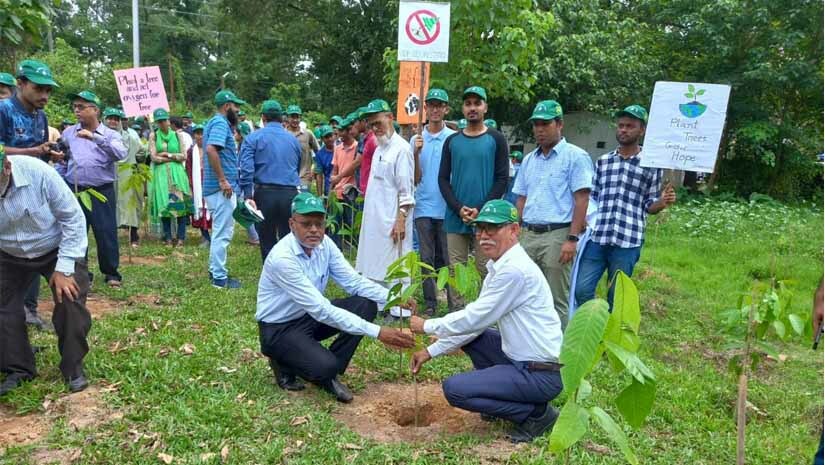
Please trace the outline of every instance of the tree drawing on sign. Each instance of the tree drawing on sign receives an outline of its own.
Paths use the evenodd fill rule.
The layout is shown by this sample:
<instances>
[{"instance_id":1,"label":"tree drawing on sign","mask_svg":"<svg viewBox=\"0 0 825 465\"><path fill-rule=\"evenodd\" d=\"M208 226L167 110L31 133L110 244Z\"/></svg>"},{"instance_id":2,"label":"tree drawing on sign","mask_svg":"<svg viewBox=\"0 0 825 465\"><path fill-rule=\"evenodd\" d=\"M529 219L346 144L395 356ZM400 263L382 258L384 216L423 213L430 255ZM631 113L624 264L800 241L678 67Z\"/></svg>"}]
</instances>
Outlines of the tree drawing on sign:
<instances>
[{"instance_id":1,"label":"tree drawing on sign","mask_svg":"<svg viewBox=\"0 0 825 465\"><path fill-rule=\"evenodd\" d=\"M678 105L680 112L685 116L689 118L695 118L702 115L708 107L696 100L705 93L705 89L696 89L693 84L688 84L688 91L683 95L687 98L692 100L687 103Z\"/></svg>"}]
</instances>

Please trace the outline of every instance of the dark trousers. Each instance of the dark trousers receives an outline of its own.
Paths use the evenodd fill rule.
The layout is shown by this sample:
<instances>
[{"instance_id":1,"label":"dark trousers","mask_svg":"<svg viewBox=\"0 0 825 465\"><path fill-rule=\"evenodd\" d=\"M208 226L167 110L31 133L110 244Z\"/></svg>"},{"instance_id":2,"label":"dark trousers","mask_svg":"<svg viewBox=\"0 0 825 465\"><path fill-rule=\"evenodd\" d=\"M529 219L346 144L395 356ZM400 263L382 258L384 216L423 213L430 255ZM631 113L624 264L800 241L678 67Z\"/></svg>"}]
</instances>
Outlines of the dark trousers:
<instances>
[{"instance_id":1,"label":"dark trousers","mask_svg":"<svg viewBox=\"0 0 825 465\"><path fill-rule=\"evenodd\" d=\"M134 244L139 242L139 235L138 228L136 227L128 227L130 236L130 242Z\"/></svg>"},{"instance_id":2,"label":"dark trousers","mask_svg":"<svg viewBox=\"0 0 825 465\"><path fill-rule=\"evenodd\" d=\"M103 202L91 195L91 201L92 207L89 211L81 202L81 207L86 218L87 228L91 228L96 241L99 268L107 281L114 279L119 281L123 279L118 271L119 263L119 247L117 233L117 222L116 218L117 204L116 192L113 183L92 188L106 197L107 201Z\"/></svg>"},{"instance_id":3,"label":"dark trousers","mask_svg":"<svg viewBox=\"0 0 825 465\"><path fill-rule=\"evenodd\" d=\"M437 269L449 265L449 261L446 234L443 228L443 220L431 218L423 217L416 218L414 224L418 235L419 253L422 261ZM423 281L423 292L426 308L437 309L437 302L436 283L433 278L429 278ZM448 294L452 291L448 286L447 290Z\"/></svg>"},{"instance_id":4,"label":"dark trousers","mask_svg":"<svg viewBox=\"0 0 825 465\"><path fill-rule=\"evenodd\" d=\"M280 239L290 233L289 222L291 215L291 205L293 198L299 193L295 186L256 185L254 192L254 201L264 217L263 221L255 225L259 237L262 260L265 260L269 252Z\"/></svg>"},{"instance_id":5,"label":"dark trousers","mask_svg":"<svg viewBox=\"0 0 825 465\"><path fill-rule=\"evenodd\" d=\"M40 276L50 279L57 262L57 249L43 256L33 259L18 258L0 251L0 372L19 375L25 378L33 378L36 374L35 362L26 327L23 302L28 283ZM79 290L79 297L71 302L65 296L62 303L55 302L52 320L58 339L58 346L61 357L60 369L64 377L68 379L78 376L82 373L82 362L89 349L86 338L91 326L91 317L86 307L86 300L90 285L86 260L77 260L75 266L75 277Z\"/></svg>"},{"instance_id":6,"label":"dark trousers","mask_svg":"<svg viewBox=\"0 0 825 465\"><path fill-rule=\"evenodd\" d=\"M259 333L262 353L277 363L282 373L296 375L313 383L321 384L334 378L345 371L358 346L362 337L342 332L337 329L319 322L307 314L293 321L275 324L259 322ZM332 300L332 304L348 311L368 321L373 321L377 312L377 303L362 297L354 296L349 298ZM318 342L338 334L328 349Z\"/></svg>"},{"instance_id":7,"label":"dark trousers","mask_svg":"<svg viewBox=\"0 0 825 465\"><path fill-rule=\"evenodd\" d=\"M185 241L186 236L187 218L186 216L181 216L176 219L177 227L177 239L182 242ZM172 221L172 217L165 217L161 219L163 231L163 237L164 241L171 241L172 237L172 227L171 225Z\"/></svg>"},{"instance_id":8,"label":"dark trousers","mask_svg":"<svg viewBox=\"0 0 825 465\"><path fill-rule=\"evenodd\" d=\"M465 345L462 349L471 359L475 370L452 376L443 381L442 385L445 396L450 405L465 410L487 414L517 423L524 422L533 411L541 412L549 401L555 398L562 390L561 373L553 371L531 371L527 369L527 362L512 361L502 352L500 332L488 328L473 341Z\"/></svg>"},{"instance_id":9,"label":"dark trousers","mask_svg":"<svg viewBox=\"0 0 825 465\"><path fill-rule=\"evenodd\" d=\"M28 285L24 299L24 304L27 308L36 310L38 306L39 293L40 285L40 275L35 274L32 279L30 284Z\"/></svg>"}]
</instances>

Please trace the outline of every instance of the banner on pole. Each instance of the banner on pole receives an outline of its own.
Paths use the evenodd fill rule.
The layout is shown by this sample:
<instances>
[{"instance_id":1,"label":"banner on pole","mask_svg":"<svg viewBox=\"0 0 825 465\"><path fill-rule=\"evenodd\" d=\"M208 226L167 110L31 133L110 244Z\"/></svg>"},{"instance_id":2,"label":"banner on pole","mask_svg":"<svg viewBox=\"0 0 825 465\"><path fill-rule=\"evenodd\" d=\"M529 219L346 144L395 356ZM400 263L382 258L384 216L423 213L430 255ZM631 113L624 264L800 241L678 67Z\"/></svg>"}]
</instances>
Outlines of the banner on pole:
<instances>
[{"instance_id":1,"label":"banner on pole","mask_svg":"<svg viewBox=\"0 0 825 465\"><path fill-rule=\"evenodd\" d=\"M132 117L148 115L158 108L169 110L169 106L159 66L148 66L114 71L115 78L119 94L124 111L127 117Z\"/></svg>"},{"instance_id":2,"label":"banner on pole","mask_svg":"<svg viewBox=\"0 0 825 465\"><path fill-rule=\"evenodd\" d=\"M727 85L660 81L655 84L644 144L644 155L640 161L641 166L703 172L713 172L725 123L728 102L731 88Z\"/></svg>"},{"instance_id":3,"label":"banner on pole","mask_svg":"<svg viewBox=\"0 0 825 465\"><path fill-rule=\"evenodd\" d=\"M450 3L439 3L408 1L400 1L399 6L398 45L398 61L405 61L447 62L449 53L450 13Z\"/></svg>"},{"instance_id":4,"label":"banner on pole","mask_svg":"<svg viewBox=\"0 0 825 465\"><path fill-rule=\"evenodd\" d=\"M421 67L424 63L424 85L423 87L425 95L429 87L429 75L430 67L429 63L415 62L400 62L396 121L400 124L416 124L418 121L418 111L422 112L422 121L426 121L426 114L423 107L423 100L424 96L419 94L421 90Z\"/></svg>"}]
</instances>

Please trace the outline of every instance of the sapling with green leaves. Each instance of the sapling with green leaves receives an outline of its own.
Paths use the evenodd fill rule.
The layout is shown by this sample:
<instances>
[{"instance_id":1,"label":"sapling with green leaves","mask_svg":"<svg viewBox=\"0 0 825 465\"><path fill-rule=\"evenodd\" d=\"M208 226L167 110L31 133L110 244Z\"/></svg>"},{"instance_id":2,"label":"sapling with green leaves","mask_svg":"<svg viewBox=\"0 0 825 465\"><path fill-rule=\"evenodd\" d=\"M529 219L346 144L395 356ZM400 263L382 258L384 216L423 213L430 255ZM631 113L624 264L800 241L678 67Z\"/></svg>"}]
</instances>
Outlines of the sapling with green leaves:
<instances>
[{"instance_id":1,"label":"sapling with green leaves","mask_svg":"<svg viewBox=\"0 0 825 465\"><path fill-rule=\"evenodd\" d=\"M122 164L118 165L118 172L120 173L128 170L132 170L132 174L126 182L119 186L119 194L124 195L134 192L136 195L129 196L129 200L127 204L128 208L135 209L139 207L139 199L143 197L144 186L153 179L150 167L142 163L135 164ZM131 247L127 249L129 263L132 264L132 252ZM142 213L142 220L148 220L148 215L145 209Z\"/></svg>"},{"instance_id":2,"label":"sapling with green leaves","mask_svg":"<svg viewBox=\"0 0 825 465\"><path fill-rule=\"evenodd\" d=\"M587 434L592 419L619 448L628 463L636 465L640 462L631 447L623 427L603 408L595 403L591 395L595 387L586 379L605 358L615 374L621 379L629 381L614 399L613 404L627 424L636 429L640 428L652 409L656 390L655 374L641 361L637 353L640 345L639 333L641 321L639 295L633 281L620 270L614 277L615 285L613 313L608 312L608 303L602 299L596 299L586 302L577 309L565 332L560 355L561 373L567 400L562 408L549 439L549 449L555 453L567 452L565 462L569 463L571 447Z\"/></svg>"}]
</instances>

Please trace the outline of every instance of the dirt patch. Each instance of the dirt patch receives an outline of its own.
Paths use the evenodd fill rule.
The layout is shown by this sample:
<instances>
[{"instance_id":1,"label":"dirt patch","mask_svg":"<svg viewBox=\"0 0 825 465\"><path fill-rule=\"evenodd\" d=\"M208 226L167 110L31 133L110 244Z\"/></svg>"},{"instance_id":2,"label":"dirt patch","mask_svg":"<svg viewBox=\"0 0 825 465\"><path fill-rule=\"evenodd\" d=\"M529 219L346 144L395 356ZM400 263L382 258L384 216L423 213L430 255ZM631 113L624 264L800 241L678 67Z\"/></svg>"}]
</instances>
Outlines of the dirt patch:
<instances>
[{"instance_id":1,"label":"dirt patch","mask_svg":"<svg viewBox=\"0 0 825 465\"><path fill-rule=\"evenodd\" d=\"M126 301L114 300L101 295L88 295L86 305L93 319L98 319L106 315L120 310L125 307L140 304L145 304L151 306L161 306L176 303L166 301L162 298L153 294L130 296ZM38 312L41 316L41 318L50 320L52 316L54 308L54 302L51 300L38 300Z\"/></svg>"},{"instance_id":2,"label":"dirt patch","mask_svg":"<svg viewBox=\"0 0 825 465\"><path fill-rule=\"evenodd\" d=\"M132 256L130 262L130 258L128 256L120 256L120 263L126 265L139 265L154 266L163 264L167 260L168 256L159 255L155 256Z\"/></svg>"},{"instance_id":3,"label":"dirt patch","mask_svg":"<svg viewBox=\"0 0 825 465\"><path fill-rule=\"evenodd\" d=\"M333 415L338 420L363 437L382 443L411 442L430 442L438 436L445 436L469 433L492 439L492 443L481 444L472 448L483 463L494 463L506 461L513 452L530 447L529 445L514 445L504 439L501 428L495 424L482 421L478 414L455 408L447 403L440 384L432 383L418 384L418 415L416 415L414 386L410 384L383 383L371 385L356 395L353 403L340 406Z\"/></svg>"},{"instance_id":4,"label":"dirt patch","mask_svg":"<svg viewBox=\"0 0 825 465\"><path fill-rule=\"evenodd\" d=\"M110 421L122 418L122 414L107 408L102 399L100 387L92 386L84 391L63 396L54 401L48 399L43 402L41 412L24 415L16 415L12 410L0 406L0 452L10 445L24 445L37 442L48 434L56 420L64 418L67 425L75 431L92 427ZM40 450L37 455L42 455L43 460L48 459L52 461L37 461L34 463L50 463L54 462L63 463L63 451L52 451ZM74 455L74 451L69 451L65 458L69 458Z\"/></svg>"},{"instance_id":5,"label":"dirt patch","mask_svg":"<svg viewBox=\"0 0 825 465\"><path fill-rule=\"evenodd\" d=\"M644 266L634 272L633 278L641 280L656 279L664 283L668 283L673 280L666 274L653 268L648 266Z\"/></svg>"},{"instance_id":6,"label":"dirt patch","mask_svg":"<svg viewBox=\"0 0 825 465\"><path fill-rule=\"evenodd\" d=\"M39 449L33 452L30 458L35 465L70 465L78 461L82 454L82 450L78 448L72 448L68 449L53 450L49 449Z\"/></svg>"}]
</instances>

